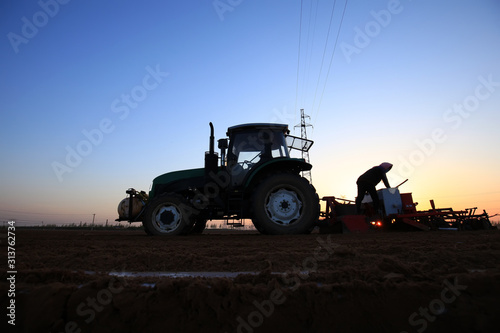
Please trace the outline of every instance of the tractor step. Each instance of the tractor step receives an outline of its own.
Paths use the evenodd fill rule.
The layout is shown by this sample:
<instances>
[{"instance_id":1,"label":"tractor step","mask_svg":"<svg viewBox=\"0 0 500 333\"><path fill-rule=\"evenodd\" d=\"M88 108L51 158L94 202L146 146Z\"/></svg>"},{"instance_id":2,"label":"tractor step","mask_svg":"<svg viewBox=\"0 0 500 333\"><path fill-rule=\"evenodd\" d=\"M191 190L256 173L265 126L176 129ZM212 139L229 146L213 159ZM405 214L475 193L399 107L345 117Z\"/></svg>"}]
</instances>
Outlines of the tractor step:
<instances>
[{"instance_id":1,"label":"tractor step","mask_svg":"<svg viewBox=\"0 0 500 333\"><path fill-rule=\"evenodd\" d=\"M232 192L228 194L228 195L226 203L226 211L228 216L236 215L241 216L242 216L242 203L244 198L243 197L243 192Z\"/></svg>"}]
</instances>

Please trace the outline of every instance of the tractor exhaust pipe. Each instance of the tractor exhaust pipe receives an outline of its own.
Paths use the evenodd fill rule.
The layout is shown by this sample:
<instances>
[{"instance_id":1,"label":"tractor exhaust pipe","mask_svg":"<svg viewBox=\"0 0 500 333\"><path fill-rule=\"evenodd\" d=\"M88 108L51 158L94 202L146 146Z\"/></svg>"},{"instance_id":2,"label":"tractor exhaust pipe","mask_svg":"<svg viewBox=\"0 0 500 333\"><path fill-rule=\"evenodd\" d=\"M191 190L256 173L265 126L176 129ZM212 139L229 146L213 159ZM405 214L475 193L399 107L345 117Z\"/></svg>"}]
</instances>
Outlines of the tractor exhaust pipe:
<instances>
[{"instance_id":1,"label":"tractor exhaust pipe","mask_svg":"<svg viewBox=\"0 0 500 333\"><path fill-rule=\"evenodd\" d=\"M209 123L210 129L210 133L209 150L209 154L212 155L214 154L214 128L212 122Z\"/></svg>"},{"instance_id":2,"label":"tractor exhaust pipe","mask_svg":"<svg viewBox=\"0 0 500 333\"><path fill-rule=\"evenodd\" d=\"M210 179L209 175L211 174L215 174L217 173L218 163L218 155L215 151L214 144L215 139L214 136L214 128L212 122L209 123L210 127L210 134L209 147L209 151L205 153L205 177L207 181Z\"/></svg>"}]
</instances>

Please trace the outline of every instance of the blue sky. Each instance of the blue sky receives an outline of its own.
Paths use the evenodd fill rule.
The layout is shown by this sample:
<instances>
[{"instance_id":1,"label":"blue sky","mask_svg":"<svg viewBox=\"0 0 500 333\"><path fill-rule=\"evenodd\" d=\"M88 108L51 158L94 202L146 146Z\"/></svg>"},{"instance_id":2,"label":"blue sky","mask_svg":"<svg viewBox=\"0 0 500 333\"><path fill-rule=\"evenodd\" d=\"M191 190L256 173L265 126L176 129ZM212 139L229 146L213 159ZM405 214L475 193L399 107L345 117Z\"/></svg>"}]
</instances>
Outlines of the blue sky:
<instances>
[{"instance_id":1,"label":"blue sky","mask_svg":"<svg viewBox=\"0 0 500 333\"><path fill-rule=\"evenodd\" d=\"M224 137L227 127L246 122L281 122L293 127L299 123L299 108L311 116L308 136L316 142L310 152L313 182L321 196L332 195L354 199L356 178L369 167L384 161L395 163L389 179L395 185L407 178L411 179L400 190L411 192L424 210L433 197L439 207L487 209L489 213L500 213L500 155L498 150L500 114L500 4L496 1L368 1L337 1L332 15L333 1L320 0L286 1L233 0L177 1L66 1L47 0L23 2L8 0L0 5L1 140L0 193L0 221L12 218L37 223L91 221L93 212L99 222L116 219L116 207L129 187L148 190L153 178L165 172L203 166L203 153L208 149L209 121L214 122L217 138Z\"/></svg>"}]
</instances>

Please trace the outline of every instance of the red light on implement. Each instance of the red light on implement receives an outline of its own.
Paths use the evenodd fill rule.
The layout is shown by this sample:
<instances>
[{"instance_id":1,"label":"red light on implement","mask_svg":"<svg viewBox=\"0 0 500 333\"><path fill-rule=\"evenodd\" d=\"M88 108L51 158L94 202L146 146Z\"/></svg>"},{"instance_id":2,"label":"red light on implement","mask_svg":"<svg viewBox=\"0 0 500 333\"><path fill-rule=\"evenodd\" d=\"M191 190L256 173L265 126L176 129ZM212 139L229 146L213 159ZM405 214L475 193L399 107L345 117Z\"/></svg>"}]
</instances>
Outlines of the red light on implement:
<instances>
[{"instance_id":1,"label":"red light on implement","mask_svg":"<svg viewBox=\"0 0 500 333\"><path fill-rule=\"evenodd\" d=\"M370 222L373 226L380 227L382 226L382 222L380 221L372 221Z\"/></svg>"}]
</instances>

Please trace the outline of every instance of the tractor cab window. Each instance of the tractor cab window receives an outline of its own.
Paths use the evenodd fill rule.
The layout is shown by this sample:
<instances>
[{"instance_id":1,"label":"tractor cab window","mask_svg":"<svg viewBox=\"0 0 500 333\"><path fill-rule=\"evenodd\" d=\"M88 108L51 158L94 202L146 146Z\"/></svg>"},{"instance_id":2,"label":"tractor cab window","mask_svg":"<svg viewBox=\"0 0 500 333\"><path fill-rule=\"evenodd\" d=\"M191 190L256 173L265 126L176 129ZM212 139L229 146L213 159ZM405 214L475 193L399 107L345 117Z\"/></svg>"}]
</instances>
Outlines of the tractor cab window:
<instances>
[{"instance_id":1,"label":"tractor cab window","mask_svg":"<svg viewBox=\"0 0 500 333\"><path fill-rule=\"evenodd\" d=\"M250 169L259 162L275 158L284 157L289 157L289 154L283 133L278 131L262 130L260 131L251 131L234 133L230 143L227 157L228 161L228 166L231 170L233 185L241 184L245 176Z\"/></svg>"},{"instance_id":2,"label":"tractor cab window","mask_svg":"<svg viewBox=\"0 0 500 333\"><path fill-rule=\"evenodd\" d=\"M285 139L282 133L262 130L257 132L248 132L236 133L232 141L229 153L228 158L232 159L232 163L237 163L245 169L252 167L255 164L263 160L281 157L289 157Z\"/></svg>"}]
</instances>

